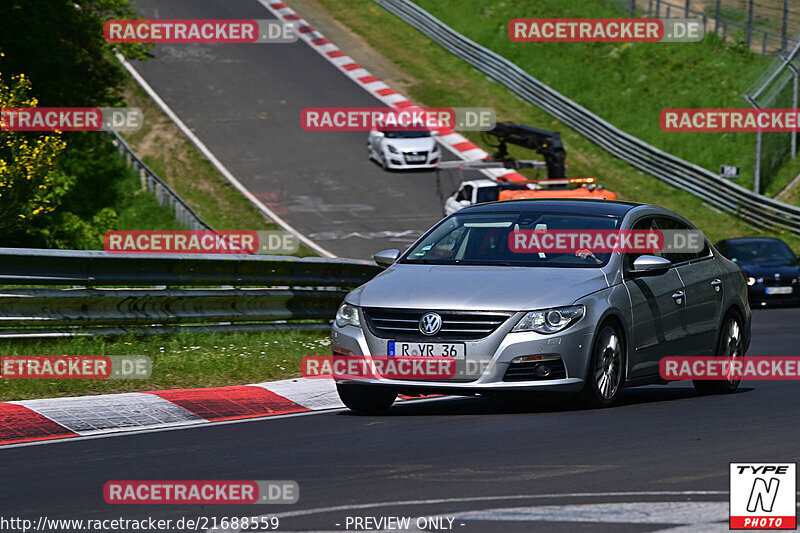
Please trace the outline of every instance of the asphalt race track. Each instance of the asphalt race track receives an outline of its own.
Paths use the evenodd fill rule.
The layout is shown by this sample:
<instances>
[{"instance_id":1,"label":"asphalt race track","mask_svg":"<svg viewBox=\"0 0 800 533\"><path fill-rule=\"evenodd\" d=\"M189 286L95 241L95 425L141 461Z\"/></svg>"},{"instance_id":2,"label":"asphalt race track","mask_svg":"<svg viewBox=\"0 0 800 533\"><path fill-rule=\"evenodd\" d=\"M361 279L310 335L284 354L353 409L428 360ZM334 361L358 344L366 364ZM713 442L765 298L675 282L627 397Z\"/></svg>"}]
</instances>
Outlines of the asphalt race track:
<instances>
[{"instance_id":1,"label":"asphalt race track","mask_svg":"<svg viewBox=\"0 0 800 533\"><path fill-rule=\"evenodd\" d=\"M173 110L233 174L264 204L320 245L340 257L369 258L373 252L388 248L405 248L443 215L433 172L385 172L367 158L366 132L306 132L300 126L301 111L308 107L381 107L380 102L334 67L302 41L286 44L160 44L153 46L154 58L134 66ZM137 11L146 18L179 19L272 19L272 14L255 0L236 1L222 0L172 0L168 1L135 0Z\"/></svg>"},{"instance_id":2,"label":"asphalt race track","mask_svg":"<svg viewBox=\"0 0 800 533\"><path fill-rule=\"evenodd\" d=\"M439 398L397 405L384 417L355 416L345 410L224 425L14 448L0 451L5 480L24 479L25 483L2 483L0 505L24 517L114 518L236 516L279 513L282 530L344 531L347 516L448 516L456 531L621 531L726 531L729 461L798 461L800 383L787 381L745 383L735 395L698 398L688 382L626 390L620 407L602 410L578 410L555 400L540 400L517 410L501 409L486 399ZM102 485L112 479L294 479L300 484L300 501L293 505L212 506L112 506L103 502ZM800 309L768 309L754 312L754 340L748 355L797 355L796 332Z\"/></svg>"},{"instance_id":3,"label":"asphalt race track","mask_svg":"<svg viewBox=\"0 0 800 533\"><path fill-rule=\"evenodd\" d=\"M584 411L559 398L540 398L509 408L481 398L436 398L395 405L384 417L359 416L340 410L164 431L59 441L0 450L3 478L0 488L0 505L9 515L36 521L41 517L85 519L279 516L281 531L345 531L353 517L444 517L444 527L421 528L430 531L670 531L727 531L729 461L800 461L800 383L791 381L745 382L734 395L698 397L688 382L626 390L618 408ZM156 45L154 59L135 66L165 101L248 189L296 228L339 256L365 258L379 249L404 246L442 216L433 173L386 173L366 158L366 133L311 133L300 129L300 111L307 107L378 106L374 99L302 42L278 45ZM107 480L173 480L296 480L300 488L300 501L292 505L193 506L189 505L108 505L102 495ZM273 18L256 0L135 0L139 13L147 18L234 19ZM755 310L750 355L796 356L800 308Z\"/></svg>"}]
</instances>

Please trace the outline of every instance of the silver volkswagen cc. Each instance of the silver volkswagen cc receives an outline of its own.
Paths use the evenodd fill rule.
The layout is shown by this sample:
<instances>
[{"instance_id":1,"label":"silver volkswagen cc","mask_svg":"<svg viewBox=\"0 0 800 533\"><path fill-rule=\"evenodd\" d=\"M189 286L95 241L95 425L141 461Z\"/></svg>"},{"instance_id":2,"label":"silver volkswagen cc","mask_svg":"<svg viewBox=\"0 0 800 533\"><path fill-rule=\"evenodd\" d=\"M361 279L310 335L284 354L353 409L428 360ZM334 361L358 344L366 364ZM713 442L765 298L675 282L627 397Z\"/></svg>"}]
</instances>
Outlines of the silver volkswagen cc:
<instances>
[{"instance_id":1,"label":"silver volkswagen cc","mask_svg":"<svg viewBox=\"0 0 800 533\"><path fill-rule=\"evenodd\" d=\"M746 282L740 269L714 249L704 237L696 252L594 253L584 249L574 253L520 253L510 249L508 235L513 230L569 229L602 230L698 230L684 217L662 207L618 201L541 199L497 202L468 207L442 220L403 253L392 249L375 254L374 260L386 269L372 280L349 293L339 309L332 328L333 356L394 357L434 355L453 358L462 365L457 376L401 379L366 376L338 378L336 384L342 403L356 412L378 414L388 409L399 394L501 395L513 391L554 391L578 396L586 406L599 407L613 405L624 387L664 382L659 373L659 361L666 356L694 356L743 357L749 345L751 317ZM700 394L734 392L739 385L738 379L693 382Z\"/></svg>"}]
</instances>

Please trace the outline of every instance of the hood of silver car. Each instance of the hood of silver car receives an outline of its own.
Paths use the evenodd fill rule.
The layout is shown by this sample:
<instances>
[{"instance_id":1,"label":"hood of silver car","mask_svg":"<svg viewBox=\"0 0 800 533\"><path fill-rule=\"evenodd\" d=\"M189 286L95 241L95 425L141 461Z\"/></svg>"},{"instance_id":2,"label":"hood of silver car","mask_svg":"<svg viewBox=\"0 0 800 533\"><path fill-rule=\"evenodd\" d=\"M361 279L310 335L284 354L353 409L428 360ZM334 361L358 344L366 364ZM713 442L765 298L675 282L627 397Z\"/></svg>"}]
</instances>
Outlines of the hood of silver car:
<instances>
[{"instance_id":1,"label":"hood of silver car","mask_svg":"<svg viewBox=\"0 0 800 533\"><path fill-rule=\"evenodd\" d=\"M370 307L390 307L424 309L523 311L549 307L570 305L583 296L608 287L604 274L599 268L569 268L417 265L396 264L351 294L347 300L355 305Z\"/></svg>"}]
</instances>

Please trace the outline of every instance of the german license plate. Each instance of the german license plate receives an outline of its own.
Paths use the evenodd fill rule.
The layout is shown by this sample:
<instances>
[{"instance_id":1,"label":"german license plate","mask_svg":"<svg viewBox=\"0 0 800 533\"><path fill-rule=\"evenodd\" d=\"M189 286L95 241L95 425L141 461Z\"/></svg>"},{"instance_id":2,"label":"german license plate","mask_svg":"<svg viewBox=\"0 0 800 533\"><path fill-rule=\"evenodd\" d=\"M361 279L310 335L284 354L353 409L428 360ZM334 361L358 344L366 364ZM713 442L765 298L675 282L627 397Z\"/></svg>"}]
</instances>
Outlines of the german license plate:
<instances>
[{"instance_id":1,"label":"german license plate","mask_svg":"<svg viewBox=\"0 0 800 533\"><path fill-rule=\"evenodd\" d=\"M423 357L427 356L436 357L451 357L455 359L465 359L465 343L429 343L388 341L388 356L412 356Z\"/></svg>"},{"instance_id":2,"label":"german license plate","mask_svg":"<svg viewBox=\"0 0 800 533\"><path fill-rule=\"evenodd\" d=\"M406 155L406 158L408 162L424 162L426 159L426 157L421 155Z\"/></svg>"},{"instance_id":3,"label":"german license plate","mask_svg":"<svg viewBox=\"0 0 800 533\"><path fill-rule=\"evenodd\" d=\"M784 294L791 294L793 289L790 287L767 287L765 292L769 295Z\"/></svg>"}]
</instances>

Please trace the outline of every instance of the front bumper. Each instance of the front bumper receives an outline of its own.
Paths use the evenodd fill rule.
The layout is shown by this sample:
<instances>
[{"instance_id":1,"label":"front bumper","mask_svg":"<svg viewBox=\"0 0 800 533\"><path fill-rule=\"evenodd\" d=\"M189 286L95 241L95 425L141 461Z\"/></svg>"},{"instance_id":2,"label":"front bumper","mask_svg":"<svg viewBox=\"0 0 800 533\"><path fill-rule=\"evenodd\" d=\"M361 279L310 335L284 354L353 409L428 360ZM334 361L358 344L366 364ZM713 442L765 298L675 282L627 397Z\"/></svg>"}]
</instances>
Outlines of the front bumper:
<instances>
[{"instance_id":1,"label":"front bumper","mask_svg":"<svg viewBox=\"0 0 800 533\"><path fill-rule=\"evenodd\" d=\"M434 152L421 152L423 160L419 161L409 161L408 157L417 154L409 152L392 153L384 149L383 155L385 159L387 168L395 170L428 169L437 167L441 157L441 149Z\"/></svg>"},{"instance_id":2,"label":"front bumper","mask_svg":"<svg viewBox=\"0 0 800 533\"><path fill-rule=\"evenodd\" d=\"M748 287L748 297L751 307L757 308L769 305L796 305L800 303L800 284L771 285L767 285L763 283L757 283ZM779 287L787 287L792 289L792 293L782 294L767 294L767 289L774 289Z\"/></svg>"},{"instance_id":3,"label":"front bumper","mask_svg":"<svg viewBox=\"0 0 800 533\"><path fill-rule=\"evenodd\" d=\"M457 379L445 380L365 379L367 378L337 380L341 383L358 383L395 388L398 392L431 394L436 393L463 395L487 394L503 391L546 391L572 393L580 391L583 386L591 353L594 331L591 323L585 318L559 334L544 335L533 332L509 333L511 329L525 313L516 313L489 336L476 340L444 342L464 342L466 349L466 360L474 363L472 368L480 368L480 372L470 377L468 381ZM367 357L388 355L388 339L377 337L362 322L362 327L349 326L339 327L334 324L332 328L332 343L334 352ZM565 373L556 378L523 380L506 376L514 358L531 355L558 356L563 363ZM418 342L434 342L420 334Z\"/></svg>"}]
</instances>

